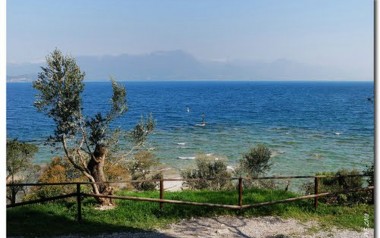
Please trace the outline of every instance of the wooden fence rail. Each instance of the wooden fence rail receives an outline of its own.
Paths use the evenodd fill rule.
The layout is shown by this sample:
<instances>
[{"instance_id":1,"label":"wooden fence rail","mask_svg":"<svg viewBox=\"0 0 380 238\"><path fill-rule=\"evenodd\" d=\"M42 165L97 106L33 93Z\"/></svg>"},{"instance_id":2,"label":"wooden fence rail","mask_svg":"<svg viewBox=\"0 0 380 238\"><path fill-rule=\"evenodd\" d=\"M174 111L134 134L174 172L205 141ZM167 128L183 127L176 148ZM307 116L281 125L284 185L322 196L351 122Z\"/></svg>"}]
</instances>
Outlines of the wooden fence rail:
<instances>
[{"instance_id":1,"label":"wooden fence rail","mask_svg":"<svg viewBox=\"0 0 380 238\"><path fill-rule=\"evenodd\" d=\"M77 220L82 221L82 212L81 203L82 197L100 197L113 199L152 202L158 202L161 210L164 203L188 205L214 207L230 209L245 209L282 203L287 203L307 199L314 199L314 206L316 210L318 206L318 198L320 197L364 191L370 191L371 189L374 195L374 186L369 186L365 188L355 188L333 193L329 192L319 193L319 180L322 178L328 178L359 177L370 177L366 175L361 174L357 175L333 176L281 176L256 178L253 180L272 179L309 179L314 178L314 194L274 201L263 202L259 203L243 205L243 177L233 178L230 180L238 180L238 198L237 205L193 202L187 201L164 199L164 181L203 181L207 179L169 179L139 180L134 180L119 182L106 182L110 184L115 184L137 182L155 182L159 183L159 198L152 198L128 196L102 195L98 195L81 192L81 185L89 185L94 183L88 182L78 182L56 183L27 183L7 184L7 187L20 186L53 186L72 185L76 185L76 192L68 194L46 198L18 203L7 204L7 208L46 202L72 197L76 197L77 207Z\"/></svg>"}]
</instances>

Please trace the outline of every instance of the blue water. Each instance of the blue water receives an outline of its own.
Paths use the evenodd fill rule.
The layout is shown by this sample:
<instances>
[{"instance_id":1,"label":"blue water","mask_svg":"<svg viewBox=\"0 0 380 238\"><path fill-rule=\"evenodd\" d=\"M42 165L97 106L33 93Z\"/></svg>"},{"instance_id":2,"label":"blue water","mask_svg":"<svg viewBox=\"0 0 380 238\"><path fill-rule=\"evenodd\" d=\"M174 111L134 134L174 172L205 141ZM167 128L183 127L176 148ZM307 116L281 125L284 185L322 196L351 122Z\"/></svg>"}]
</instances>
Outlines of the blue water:
<instances>
[{"instance_id":1,"label":"blue water","mask_svg":"<svg viewBox=\"0 0 380 238\"><path fill-rule=\"evenodd\" d=\"M321 171L335 171L342 168L356 168L361 170L374 159L374 104L367 99L373 96L373 83L367 82L124 82L127 89L129 112L121 119L117 120L113 126L120 126L125 129L131 129L140 119L141 115L152 113L157 122L157 128L147 143L161 162L176 168L183 168L194 163L194 161L177 159L184 157L193 158L199 153L210 153L226 158L229 164L233 166L249 148L263 142L273 151L273 166L270 174L283 175L306 175ZM49 147L43 145L46 138L53 133L53 121L37 111L33 106L35 92L30 83L7 83L7 137L35 143L40 146L40 151L36 156L36 161L42 163L47 162L52 156ZM106 112L111 94L111 86L109 82L87 83L84 95L84 113L90 115L100 111ZM205 113L207 125L203 127L195 126L202 121L201 113ZM59 151L54 153L63 154Z\"/></svg>"}]
</instances>

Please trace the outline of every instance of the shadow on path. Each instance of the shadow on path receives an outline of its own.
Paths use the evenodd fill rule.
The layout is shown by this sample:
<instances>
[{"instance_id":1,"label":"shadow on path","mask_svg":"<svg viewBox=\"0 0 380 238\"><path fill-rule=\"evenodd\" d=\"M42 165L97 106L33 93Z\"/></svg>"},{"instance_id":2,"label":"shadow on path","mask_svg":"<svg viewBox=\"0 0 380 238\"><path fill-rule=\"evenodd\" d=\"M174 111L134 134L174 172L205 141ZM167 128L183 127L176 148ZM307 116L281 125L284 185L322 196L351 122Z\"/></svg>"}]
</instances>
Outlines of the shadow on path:
<instances>
[{"instance_id":1,"label":"shadow on path","mask_svg":"<svg viewBox=\"0 0 380 238\"><path fill-rule=\"evenodd\" d=\"M132 227L109 224L101 222L87 221L85 220L79 223L74 219L67 218L66 216L56 214L52 211L41 211L41 208L38 209L32 206L26 206L21 209L15 208L7 209L7 222L6 226L7 232L7 237L60 237L64 238L79 237L136 237L147 238L151 237L164 238L172 238L173 236L162 234L153 230L147 230L137 229Z\"/></svg>"}]
</instances>

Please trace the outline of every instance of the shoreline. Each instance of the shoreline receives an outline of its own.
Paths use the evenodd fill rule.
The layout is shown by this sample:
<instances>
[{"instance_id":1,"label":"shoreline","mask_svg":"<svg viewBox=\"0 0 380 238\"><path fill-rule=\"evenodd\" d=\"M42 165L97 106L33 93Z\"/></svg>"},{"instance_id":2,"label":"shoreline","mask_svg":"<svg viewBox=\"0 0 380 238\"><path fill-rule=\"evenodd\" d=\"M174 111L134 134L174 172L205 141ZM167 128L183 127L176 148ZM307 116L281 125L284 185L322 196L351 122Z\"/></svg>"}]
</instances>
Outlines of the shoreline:
<instances>
[{"instance_id":1,"label":"shoreline","mask_svg":"<svg viewBox=\"0 0 380 238\"><path fill-rule=\"evenodd\" d=\"M161 171L163 176L163 179L182 179L182 177L177 169L164 165L165 166L157 171ZM179 191L183 190L183 181L164 181L164 190L166 191L170 191L174 192L175 191Z\"/></svg>"}]
</instances>

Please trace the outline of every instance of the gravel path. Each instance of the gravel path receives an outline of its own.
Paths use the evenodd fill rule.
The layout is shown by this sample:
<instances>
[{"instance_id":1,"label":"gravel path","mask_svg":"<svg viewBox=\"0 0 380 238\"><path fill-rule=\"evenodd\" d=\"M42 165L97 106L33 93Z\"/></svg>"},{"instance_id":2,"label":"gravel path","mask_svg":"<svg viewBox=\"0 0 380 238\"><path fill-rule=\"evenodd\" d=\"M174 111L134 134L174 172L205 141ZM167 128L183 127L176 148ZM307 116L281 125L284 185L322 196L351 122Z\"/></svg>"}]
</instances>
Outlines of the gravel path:
<instances>
[{"instance_id":1,"label":"gravel path","mask_svg":"<svg viewBox=\"0 0 380 238\"><path fill-rule=\"evenodd\" d=\"M314 222L302 223L293 219L286 219L286 220L276 217L269 216L267 217L249 218L222 216L223 217L211 218L205 218L189 220L180 222L180 223L171 225L170 229L160 231L172 237L223 237L237 237L272 238L298 237L309 238L319 237L350 238L359 238L374 237L374 233L373 229L366 229L361 232L333 229L330 231L318 231L318 224Z\"/></svg>"},{"instance_id":2,"label":"gravel path","mask_svg":"<svg viewBox=\"0 0 380 238\"><path fill-rule=\"evenodd\" d=\"M344 230L333 228L328 231L321 229L316 222L312 222L302 223L293 219L283 219L271 216L254 218L249 218L226 216L211 218L199 218L188 220L184 220L165 229L149 232L127 233L116 233L91 236L97 238L103 238L107 237L112 238L126 237L147 238L171 238L175 237L186 238L194 237L211 238L291 238L322 238L326 237L331 238L367 238L374 237L374 229L365 229L360 232L348 230ZM81 237L73 235L71 236L62 236L59 238L68 238Z\"/></svg>"}]
</instances>

